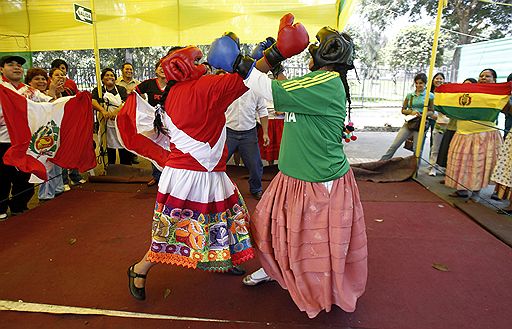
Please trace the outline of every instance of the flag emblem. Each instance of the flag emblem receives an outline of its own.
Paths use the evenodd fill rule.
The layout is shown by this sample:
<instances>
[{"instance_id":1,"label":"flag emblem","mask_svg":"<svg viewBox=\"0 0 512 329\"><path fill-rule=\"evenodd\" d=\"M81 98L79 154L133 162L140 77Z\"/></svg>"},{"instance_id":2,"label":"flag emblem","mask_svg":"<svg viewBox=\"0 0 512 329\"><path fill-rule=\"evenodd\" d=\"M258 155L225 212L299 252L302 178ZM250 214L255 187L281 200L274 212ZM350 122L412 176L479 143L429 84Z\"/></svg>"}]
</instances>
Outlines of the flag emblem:
<instances>
[{"instance_id":1,"label":"flag emblem","mask_svg":"<svg viewBox=\"0 0 512 329\"><path fill-rule=\"evenodd\" d=\"M468 93L466 93L459 97L459 104L462 106L469 106L471 103L472 98L471 97Z\"/></svg>"},{"instance_id":2,"label":"flag emblem","mask_svg":"<svg viewBox=\"0 0 512 329\"><path fill-rule=\"evenodd\" d=\"M59 128L55 122L52 120L45 125L41 126L32 136L29 146L32 151L39 156L46 156L52 159L57 149L57 141L59 137Z\"/></svg>"}]
</instances>

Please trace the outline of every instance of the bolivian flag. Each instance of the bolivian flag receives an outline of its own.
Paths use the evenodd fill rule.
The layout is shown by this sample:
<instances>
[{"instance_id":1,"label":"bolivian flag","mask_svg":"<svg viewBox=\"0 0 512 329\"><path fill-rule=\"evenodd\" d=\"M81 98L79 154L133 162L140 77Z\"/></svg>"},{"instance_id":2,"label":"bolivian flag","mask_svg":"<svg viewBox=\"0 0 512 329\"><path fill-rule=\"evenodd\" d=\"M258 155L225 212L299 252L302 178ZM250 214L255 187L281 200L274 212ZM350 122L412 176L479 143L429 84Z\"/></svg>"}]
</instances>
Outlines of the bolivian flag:
<instances>
[{"instance_id":1,"label":"bolivian flag","mask_svg":"<svg viewBox=\"0 0 512 329\"><path fill-rule=\"evenodd\" d=\"M486 84L478 83L473 84L469 83L462 84L450 83L442 85L436 88L434 102L435 110L447 115L448 117L463 120L472 120L495 121L499 113L509 101L512 89L512 81L505 83L490 83Z\"/></svg>"}]
</instances>

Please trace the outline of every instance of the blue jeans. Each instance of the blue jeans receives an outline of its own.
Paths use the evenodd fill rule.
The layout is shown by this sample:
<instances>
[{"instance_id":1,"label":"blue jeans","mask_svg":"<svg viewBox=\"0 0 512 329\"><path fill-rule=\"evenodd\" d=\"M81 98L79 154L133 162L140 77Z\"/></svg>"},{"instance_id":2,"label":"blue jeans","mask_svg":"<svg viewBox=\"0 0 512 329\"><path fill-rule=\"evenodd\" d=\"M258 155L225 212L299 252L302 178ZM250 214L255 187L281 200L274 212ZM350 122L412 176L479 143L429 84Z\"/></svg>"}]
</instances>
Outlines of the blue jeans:
<instances>
[{"instance_id":1,"label":"blue jeans","mask_svg":"<svg viewBox=\"0 0 512 329\"><path fill-rule=\"evenodd\" d=\"M229 160L235 151L238 150L244 164L249 171L249 188L251 193L257 193L262 191L262 184L261 182L263 170L263 165L261 159L258 143L257 131L255 126L253 129L245 131L237 131L227 128L227 139L228 155L227 160Z\"/></svg>"},{"instance_id":2,"label":"blue jeans","mask_svg":"<svg viewBox=\"0 0 512 329\"><path fill-rule=\"evenodd\" d=\"M412 135L414 141L413 146L413 150L416 150L418 137L418 131L413 131L408 129L406 123L400 128L395 139L384 155L382 156L380 160L387 160L391 159L399 147ZM424 137L423 142L424 146L425 139ZM421 158L421 153L420 156Z\"/></svg>"},{"instance_id":3,"label":"blue jeans","mask_svg":"<svg viewBox=\"0 0 512 329\"><path fill-rule=\"evenodd\" d=\"M151 165L152 167L152 177L158 182L160 178L162 172L152 163Z\"/></svg>"},{"instance_id":4,"label":"blue jeans","mask_svg":"<svg viewBox=\"0 0 512 329\"><path fill-rule=\"evenodd\" d=\"M62 169L62 174L63 184L68 185L70 184L70 178L73 183L78 184L80 180L84 179L83 178L80 174L77 169L67 170L69 169Z\"/></svg>"},{"instance_id":5,"label":"blue jeans","mask_svg":"<svg viewBox=\"0 0 512 329\"><path fill-rule=\"evenodd\" d=\"M54 164L50 164L51 168L48 171L48 180L40 185L39 186L38 198L41 200L46 200L54 198L56 194L61 194L64 190L62 172L62 168Z\"/></svg>"}]
</instances>

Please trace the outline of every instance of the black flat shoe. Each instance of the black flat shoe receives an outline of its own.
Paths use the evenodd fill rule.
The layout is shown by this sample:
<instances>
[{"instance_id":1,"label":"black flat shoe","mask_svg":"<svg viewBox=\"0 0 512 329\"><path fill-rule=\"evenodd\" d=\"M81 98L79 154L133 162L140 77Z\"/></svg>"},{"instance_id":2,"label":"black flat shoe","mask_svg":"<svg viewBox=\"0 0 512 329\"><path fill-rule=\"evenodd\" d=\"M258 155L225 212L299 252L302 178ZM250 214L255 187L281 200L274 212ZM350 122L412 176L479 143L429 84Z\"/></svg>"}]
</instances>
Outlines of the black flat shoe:
<instances>
[{"instance_id":1,"label":"black flat shoe","mask_svg":"<svg viewBox=\"0 0 512 329\"><path fill-rule=\"evenodd\" d=\"M448 195L451 197L465 198L469 198L471 195L467 192L462 192L456 191Z\"/></svg>"},{"instance_id":2,"label":"black flat shoe","mask_svg":"<svg viewBox=\"0 0 512 329\"><path fill-rule=\"evenodd\" d=\"M241 276L245 274L246 274L246 272L243 268L239 266L232 267L234 268L229 269L227 273L234 275Z\"/></svg>"},{"instance_id":3,"label":"black flat shoe","mask_svg":"<svg viewBox=\"0 0 512 329\"><path fill-rule=\"evenodd\" d=\"M491 199L497 201L504 201L496 194L498 193L494 193L491 195Z\"/></svg>"},{"instance_id":4,"label":"black flat shoe","mask_svg":"<svg viewBox=\"0 0 512 329\"><path fill-rule=\"evenodd\" d=\"M135 264L128 269L129 286L129 290L131 294L135 299L140 300L145 300L146 296L145 295L145 287L139 288L135 286L134 281L135 278L139 278L146 279L146 275L144 274L140 274L135 272L134 269Z\"/></svg>"},{"instance_id":5,"label":"black flat shoe","mask_svg":"<svg viewBox=\"0 0 512 329\"><path fill-rule=\"evenodd\" d=\"M257 192L252 193L251 191L252 196L257 200L260 200L262 196L263 192L261 191Z\"/></svg>"}]
</instances>

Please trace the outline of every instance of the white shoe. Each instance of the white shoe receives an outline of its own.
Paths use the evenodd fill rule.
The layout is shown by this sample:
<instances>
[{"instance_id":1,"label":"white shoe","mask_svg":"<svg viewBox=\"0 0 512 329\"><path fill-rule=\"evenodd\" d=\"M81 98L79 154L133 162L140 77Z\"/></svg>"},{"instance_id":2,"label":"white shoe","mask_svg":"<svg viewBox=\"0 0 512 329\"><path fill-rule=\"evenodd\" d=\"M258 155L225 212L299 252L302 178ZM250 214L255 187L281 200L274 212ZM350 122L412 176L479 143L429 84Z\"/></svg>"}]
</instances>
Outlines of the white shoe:
<instances>
[{"instance_id":1,"label":"white shoe","mask_svg":"<svg viewBox=\"0 0 512 329\"><path fill-rule=\"evenodd\" d=\"M85 184L86 182L86 180L84 179L82 179L77 183L81 184Z\"/></svg>"},{"instance_id":2,"label":"white shoe","mask_svg":"<svg viewBox=\"0 0 512 329\"><path fill-rule=\"evenodd\" d=\"M242 281L244 285L250 286L254 286L265 282L273 281L273 279L269 276L266 273L263 269L264 268L260 268L260 269L256 271L251 274L244 277Z\"/></svg>"},{"instance_id":3,"label":"white shoe","mask_svg":"<svg viewBox=\"0 0 512 329\"><path fill-rule=\"evenodd\" d=\"M431 168L429 173L427 174L430 176L434 176L435 178L436 174L436 170L435 168Z\"/></svg>"},{"instance_id":4,"label":"white shoe","mask_svg":"<svg viewBox=\"0 0 512 329\"><path fill-rule=\"evenodd\" d=\"M7 215L6 213L2 213L1 215L0 213L0 221L2 221L6 220L8 216Z\"/></svg>"},{"instance_id":5,"label":"white shoe","mask_svg":"<svg viewBox=\"0 0 512 329\"><path fill-rule=\"evenodd\" d=\"M63 188L63 191L66 192L71 190L70 186L67 184L65 184Z\"/></svg>"}]
</instances>

